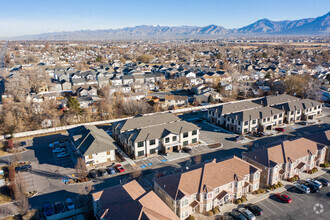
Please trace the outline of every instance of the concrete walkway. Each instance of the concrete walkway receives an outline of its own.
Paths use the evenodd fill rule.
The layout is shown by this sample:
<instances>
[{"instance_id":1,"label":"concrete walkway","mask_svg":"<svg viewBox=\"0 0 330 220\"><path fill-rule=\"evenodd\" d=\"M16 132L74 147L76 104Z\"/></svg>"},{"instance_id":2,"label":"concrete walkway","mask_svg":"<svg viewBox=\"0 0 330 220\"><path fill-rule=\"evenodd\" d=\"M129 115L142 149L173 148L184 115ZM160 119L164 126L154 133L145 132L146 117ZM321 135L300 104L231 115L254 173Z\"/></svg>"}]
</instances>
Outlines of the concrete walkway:
<instances>
[{"instance_id":1,"label":"concrete walkway","mask_svg":"<svg viewBox=\"0 0 330 220\"><path fill-rule=\"evenodd\" d=\"M126 160L120 164L123 165L125 165L127 163L129 164L133 167L137 166L136 165L134 161L120 148L116 145L115 145L117 148L118 153Z\"/></svg>"}]
</instances>

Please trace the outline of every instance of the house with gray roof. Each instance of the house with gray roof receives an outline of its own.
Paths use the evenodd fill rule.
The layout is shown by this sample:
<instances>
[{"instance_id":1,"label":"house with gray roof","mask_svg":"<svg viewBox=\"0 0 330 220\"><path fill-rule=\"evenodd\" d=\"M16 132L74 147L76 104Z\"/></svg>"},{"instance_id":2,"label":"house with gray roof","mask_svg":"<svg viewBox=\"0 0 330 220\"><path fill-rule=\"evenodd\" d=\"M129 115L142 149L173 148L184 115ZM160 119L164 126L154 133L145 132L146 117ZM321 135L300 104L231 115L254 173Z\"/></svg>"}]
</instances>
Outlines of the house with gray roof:
<instances>
[{"instance_id":1,"label":"house with gray roof","mask_svg":"<svg viewBox=\"0 0 330 220\"><path fill-rule=\"evenodd\" d=\"M80 157L84 158L86 165L91 166L106 164L115 162L115 152L116 148L115 142L104 130L100 129L93 125L84 125L86 126L81 126L67 130L69 134L70 141L76 149L77 152Z\"/></svg>"},{"instance_id":2,"label":"house with gray roof","mask_svg":"<svg viewBox=\"0 0 330 220\"><path fill-rule=\"evenodd\" d=\"M175 151L180 151L185 146L194 145L199 143L199 127L194 124L183 121L175 115L168 113L160 113L143 116L138 115L130 119L118 122L113 125L113 134L118 143L120 143L130 157L135 158L145 157L156 154L162 153L166 154Z\"/></svg>"}]
</instances>

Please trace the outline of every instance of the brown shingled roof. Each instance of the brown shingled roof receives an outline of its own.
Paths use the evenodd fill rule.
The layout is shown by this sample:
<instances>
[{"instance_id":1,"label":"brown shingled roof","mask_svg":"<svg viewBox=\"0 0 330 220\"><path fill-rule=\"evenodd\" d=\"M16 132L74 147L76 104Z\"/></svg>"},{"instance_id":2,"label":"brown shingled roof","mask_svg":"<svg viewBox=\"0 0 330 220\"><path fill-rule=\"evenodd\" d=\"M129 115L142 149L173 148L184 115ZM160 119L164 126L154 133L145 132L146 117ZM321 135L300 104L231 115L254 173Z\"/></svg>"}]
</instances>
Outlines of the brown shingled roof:
<instances>
[{"instance_id":1,"label":"brown shingled roof","mask_svg":"<svg viewBox=\"0 0 330 220\"><path fill-rule=\"evenodd\" d=\"M233 158L220 162L213 161L196 168L184 173L167 176L154 180L158 185L170 195L173 199L178 200L182 198L186 195L190 195L192 194L211 191L215 188L237 180L242 180L245 175L253 173L260 169L239 158L234 156Z\"/></svg>"}]
</instances>

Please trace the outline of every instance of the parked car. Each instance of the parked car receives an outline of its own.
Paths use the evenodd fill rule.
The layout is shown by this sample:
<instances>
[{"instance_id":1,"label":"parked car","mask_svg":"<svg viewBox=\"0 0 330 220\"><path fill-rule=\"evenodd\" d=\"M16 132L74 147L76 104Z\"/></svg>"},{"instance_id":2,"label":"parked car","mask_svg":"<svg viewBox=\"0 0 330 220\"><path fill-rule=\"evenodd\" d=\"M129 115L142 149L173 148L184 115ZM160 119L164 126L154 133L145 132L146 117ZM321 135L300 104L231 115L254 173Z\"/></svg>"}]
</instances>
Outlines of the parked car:
<instances>
[{"instance_id":1,"label":"parked car","mask_svg":"<svg viewBox=\"0 0 330 220\"><path fill-rule=\"evenodd\" d=\"M258 206L254 204L250 204L252 203L248 204L244 207L247 209L251 211L255 216L259 216L263 214L263 210Z\"/></svg>"},{"instance_id":2,"label":"parked car","mask_svg":"<svg viewBox=\"0 0 330 220\"><path fill-rule=\"evenodd\" d=\"M194 121L198 122L203 122L203 119L199 118Z\"/></svg>"},{"instance_id":3,"label":"parked car","mask_svg":"<svg viewBox=\"0 0 330 220\"><path fill-rule=\"evenodd\" d=\"M318 187L310 182L305 182L305 186L307 186L310 190L310 192L314 193L318 193L320 191Z\"/></svg>"},{"instance_id":4,"label":"parked car","mask_svg":"<svg viewBox=\"0 0 330 220\"><path fill-rule=\"evenodd\" d=\"M233 139L237 142L245 139L246 138L242 135L238 135L240 136L237 136Z\"/></svg>"},{"instance_id":5,"label":"parked car","mask_svg":"<svg viewBox=\"0 0 330 220\"><path fill-rule=\"evenodd\" d=\"M329 181L327 179L323 178L317 178L316 180L320 182L320 184L321 182L323 186L327 187L329 185Z\"/></svg>"},{"instance_id":6,"label":"parked car","mask_svg":"<svg viewBox=\"0 0 330 220\"><path fill-rule=\"evenodd\" d=\"M56 202L54 205L55 212L56 214L60 213L65 212L65 207L63 203L64 202Z\"/></svg>"},{"instance_id":7,"label":"parked car","mask_svg":"<svg viewBox=\"0 0 330 220\"><path fill-rule=\"evenodd\" d=\"M295 188L301 192L306 193L306 194L310 193L310 188L302 184L297 184L299 183L295 184Z\"/></svg>"},{"instance_id":8,"label":"parked car","mask_svg":"<svg viewBox=\"0 0 330 220\"><path fill-rule=\"evenodd\" d=\"M209 110L206 108L201 109L202 112L207 112Z\"/></svg>"},{"instance_id":9,"label":"parked car","mask_svg":"<svg viewBox=\"0 0 330 220\"><path fill-rule=\"evenodd\" d=\"M316 180L312 179L306 179L306 182L311 184L314 185L320 189L322 188L322 183Z\"/></svg>"},{"instance_id":10,"label":"parked car","mask_svg":"<svg viewBox=\"0 0 330 220\"><path fill-rule=\"evenodd\" d=\"M297 123L300 125L306 125L308 123L306 121L302 121Z\"/></svg>"},{"instance_id":11,"label":"parked car","mask_svg":"<svg viewBox=\"0 0 330 220\"><path fill-rule=\"evenodd\" d=\"M107 130L106 132L110 137L112 135L112 131L111 130Z\"/></svg>"},{"instance_id":12,"label":"parked car","mask_svg":"<svg viewBox=\"0 0 330 220\"><path fill-rule=\"evenodd\" d=\"M56 146L60 144L60 142L58 141L54 142L49 144L49 148L54 148Z\"/></svg>"},{"instance_id":13,"label":"parked car","mask_svg":"<svg viewBox=\"0 0 330 220\"><path fill-rule=\"evenodd\" d=\"M241 213L235 210L236 211L234 211L230 213L229 212L229 217L230 215L233 219L238 220L247 220L247 218Z\"/></svg>"},{"instance_id":14,"label":"parked car","mask_svg":"<svg viewBox=\"0 0 330 220\"><path fill-rule=\"evenodd\" d=\"M88 175L88 177L92 179L97 177L97 172L95 170L91 170Z\"/></svg>"},{"instance_id":15,"label":"parked car","mask_svg":"<svg viewBox=\"0 0 330 220\"><path fill-rule=\"evenodd\" d=\"M191 149L187 147L183 147L182 150L187 153L189 153L193 151Z\"/></svg>"},{"instance_id":16,"label":"parked car","mask_svg":"<svg viewBox=\"0 0 330 220\"><path fill-rule=\"evenodd\" d=\"M71 198L67 198L69 199L66 199L65 203L68 210L72 210L75 209L75 205L72 199Z\"/></svg>"},{"instance_id":17,"label":"parked car","mask_svg":"<svg viewBox=\"0 0 330 220\"><path fill-rule=\"evenodd\" d=\"M257 137L263 137L265 135L261 132L254 132L253 135Z\"/></svg>"},{"instance_id":18,"label":"parked car","mask_svg":"<svg viewBox=\"0 0 330 220\"><path fill-rule=\"evenodd\" d=\"M288 203L292 203L292 199L287 195L278 193L274 195L275 197L283 202Z\"/></svg>"},{"instance_id":19,"label":"parked car","mask_svg":"<svg viewBox=\"0 0 330 220\"><path fill-rule=\"evenodd\" d=\"M240 208L238 209L240 213L241 213L249 220L255 220L256 218L254 214L252 212L245 208Z\"/></svg>"},{"instance_id":20,"label":"parked car","mask_svg":"<svg viewBox=\"0 0 330 220\"><path fill-rule=\"evenodd\" d=\"M22 146L26 146L28 144L24 141L23 141L19 144Z\"/></svg>"},{"instance_id":21,"label":"parked car","mask_svg":"<svg viewBox=\"0 0 330 220\"><path fill-rule=\"evenodd\" d=\"M70 155L68 153L62 152L58 154L57 155L58 158L68 157Z\"/></svg>"},{"instance_id":22,"label":"parked car","mask_svg":"<svg viewBox=\"0 0 330 220\"><path fill-rule=\"evenodd\" d=\"M107 174L107 171L104 169L98 169L97 172L98 176L101 177Z\"/></svg>"},{"instance_id":23,"label":"parked car","mask_svg":"<svg viewBox=\"0 0 330 220\"><path fill-rule=\"evenodd\" d=\"M116 170L112 167L110 167L105 170L109 173L107 174L115 174L116 172Z\"/></svg>"},{"instance_id":24,"label":"parked car","mask_svg":"<svg viewBox=\"0 0 330 220\"><path fill-rule=\"evenodd\" d=\"M32 166L28 164L26 165L24 165L19 167L15 167L15 172L17 173L24 172L28 172L32 170Z\"/></svg>"},{"instance_id":25,"label":"parked car","mask_svg":"<svg viewBox=\"0 0 330 220\"><path fill-rule=\"evenodd\" d=\"M121 174L121 172L125 172L125 171L124 167L120 164L118 164L115 166L119 173L120 172Z\"/></svg>"},{"instance_id":26,"label":"parked car","mask_svg":"<svg viewBox=\"0 0 330 220\"><path fill-rule=\"evenodd\" d=\"M54 215L54 210L50 202L47 202L43 204L42 208L42 212L45 217L47 217L53 215Z\"/></svg>"},{"instance_id":27,"label":"parked car","mask_svg":"<svg viewBox=\"0 0 330 220\"><path fill-rule=\"evenodd\" d=\"M59 153L64 152L67 150L64 148L57 148L52 151L54 153Z\"/></svg>"},{"instance_id":28,"label":"parked car","mask_svg":"<svg viewBox=\"0 0 330 220\"><path fill-rule=\"evenodd\" d=\"M280 132L284 132L286 130L283 128L278 127L276 128L275 129L275 130Z\"/></svg>"}]
</instances>

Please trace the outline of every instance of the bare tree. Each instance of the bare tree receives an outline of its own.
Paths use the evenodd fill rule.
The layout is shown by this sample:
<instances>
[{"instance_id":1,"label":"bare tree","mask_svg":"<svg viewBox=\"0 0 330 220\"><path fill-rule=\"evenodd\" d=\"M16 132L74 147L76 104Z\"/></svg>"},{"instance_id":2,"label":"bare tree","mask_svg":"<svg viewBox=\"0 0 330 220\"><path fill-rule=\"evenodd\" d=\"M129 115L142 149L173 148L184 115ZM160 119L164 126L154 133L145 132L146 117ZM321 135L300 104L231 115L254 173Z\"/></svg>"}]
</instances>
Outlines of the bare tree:
<instances>
[{"instance_id":1,"label":"bare tree","mask_svg":"<svg viewBox=\"0 0 330 220\"><path fill-rule=\"evenodd\" d=\"M26 184L24 180L22 179L20 175L17 175L15 179L15 183L14 192L15 202L18 208L18 211L20 215L24 215L29 209L30 208L26 191Z\"/></svg>"},{"instance_id":2,"label":"bare tree","mask_svg":"<svg viewBox=\"0 0 330 220\"><path fill-rule=\"evenodd\" d=\"M77 160L76 166L75 167L75 171L77 175L78 178L83 181L86 177L87 177L88 173L86 166L85 161L82 157L78 157Z\"/></svg>"}]
</instances>

